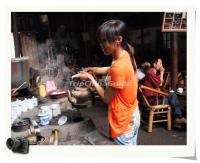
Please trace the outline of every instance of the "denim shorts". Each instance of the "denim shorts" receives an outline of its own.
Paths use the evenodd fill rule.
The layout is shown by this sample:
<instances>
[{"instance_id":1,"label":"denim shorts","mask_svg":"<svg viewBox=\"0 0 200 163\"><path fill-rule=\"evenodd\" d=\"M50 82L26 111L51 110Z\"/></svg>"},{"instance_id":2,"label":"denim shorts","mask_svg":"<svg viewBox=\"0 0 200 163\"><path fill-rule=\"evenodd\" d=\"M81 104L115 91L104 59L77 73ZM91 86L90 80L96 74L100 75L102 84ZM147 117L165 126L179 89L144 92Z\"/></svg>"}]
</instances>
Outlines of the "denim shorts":
<instances>
[{"instance_id":1,"label":"denim shorts","mask_svg":"<svg viewBox=\"0 0 200 163\"><path fill-rule=\"evenodd\" d=\"M117 144L122 145L137 145L137 137L140 125L140 115L139 108L137 107L132 116L133 123L130 129L131 130L129 130L126 132L120 135L120 136L113 139Z\"/></svg>"}]
</instances>

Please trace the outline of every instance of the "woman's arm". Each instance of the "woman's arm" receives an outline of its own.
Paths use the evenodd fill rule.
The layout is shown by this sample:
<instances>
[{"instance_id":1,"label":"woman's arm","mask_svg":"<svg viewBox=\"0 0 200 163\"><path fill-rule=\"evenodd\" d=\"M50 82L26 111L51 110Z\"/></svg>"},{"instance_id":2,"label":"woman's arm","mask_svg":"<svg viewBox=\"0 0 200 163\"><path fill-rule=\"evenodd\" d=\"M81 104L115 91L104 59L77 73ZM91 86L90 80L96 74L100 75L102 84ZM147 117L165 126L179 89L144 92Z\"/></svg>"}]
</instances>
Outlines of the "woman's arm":
<instances>
[{"instance_id":1,"label":"woman's arm","mask_svg":"<svg viewBox=\"0 0 200 163\"><path fill-rule=\"evenodd\" d=\"M85 68L86 73L87 72L96 74L101 75L107 75L108 71L109 71L110 67L87 67L89 68Z\"/></svg>"},{"instance_id":2,"label":"woman's arm","mask_svg":"<svg viewBox=\"0 0 200 163\"><path fill-rule=\"evenodd\" d=\"M73 78L80 78L82 80L87 80L89 79L92 83L92 84L95 88L97 92L103 101L107 104L109 104L111 100L115 95L117 91L117 90L111 87L108 87L105 89L99 85L99 84L90 73L83 71L73 76Z\"/></svg>"},{"instance_id":3,"label":"woman's arm","mask_svg":"<svg viewBox=\"0 0 200 163\"><path fill-rule=\"evenodd\" d=\"M109 104L112 99L115 95L117 91L117 90L111 87L108 87L105 89L99 85L97 81L93 78L91 78L91 81L97 92L100 96L103 101L107 104Z\"/></svg>"},{"instance_id":4,"label":"woman's arm","mask_svg":"<svg viewBox=\"0 0 200 163\"><path fill-rule=\"evenodd\" d=\"M103 101L108 104L109 104L111 100L115 95L117 90L111 87L108 87L105 89L99 85L99 84L90 73L83 71L78 74L74 75L75 78L80 78L82 80L87 80L89 79L92 83L92 84L95 88L97 92L100 96Z\"/></svg>"}]
</instances>

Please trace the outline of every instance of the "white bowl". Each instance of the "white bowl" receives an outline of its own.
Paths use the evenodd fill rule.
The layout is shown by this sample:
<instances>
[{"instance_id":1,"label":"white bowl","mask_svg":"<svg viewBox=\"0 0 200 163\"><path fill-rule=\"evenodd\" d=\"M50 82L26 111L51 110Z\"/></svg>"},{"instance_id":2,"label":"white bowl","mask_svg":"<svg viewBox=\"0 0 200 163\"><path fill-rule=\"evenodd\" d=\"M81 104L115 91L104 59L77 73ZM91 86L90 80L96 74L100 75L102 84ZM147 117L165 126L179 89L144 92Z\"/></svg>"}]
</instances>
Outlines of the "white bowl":
<instances>
[{"instance_id":1,"label":"white bowl","mask_svg":"<svg viewBox=\"0 0 200 163\"><path fill-rule=\"evenodd\" d=\"M61 116L58 121L58 125L64 125L67 121L67 116Z\"/></svg>"}]
</instances>

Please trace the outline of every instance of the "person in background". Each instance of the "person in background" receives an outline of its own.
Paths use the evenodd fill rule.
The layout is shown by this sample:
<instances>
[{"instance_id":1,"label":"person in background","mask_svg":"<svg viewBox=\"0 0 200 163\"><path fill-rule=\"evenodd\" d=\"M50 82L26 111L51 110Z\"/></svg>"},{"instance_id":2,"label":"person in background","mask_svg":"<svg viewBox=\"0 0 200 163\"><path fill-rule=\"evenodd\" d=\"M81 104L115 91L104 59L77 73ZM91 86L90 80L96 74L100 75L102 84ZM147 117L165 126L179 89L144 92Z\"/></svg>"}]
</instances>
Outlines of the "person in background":
<instances>
[{"instance_id":1,"label":"person in background","mask_svg":"<svg viewBox=\"0 0 200 163\"><path fill-rule=\"evenodd\" d=\"M109 105L108 117L110 129L111 136L116 143L122 145L137 145L137 137L140 124L140 115L138 106L137 93L138 86L137 73L137 68L135 60L133 56L134 49L127 43L127 29L126 25L123 21L119 20L109 20L104 23L98 28L97 33L98 40L103 51L105 55L112 55L113 60L110 67L90 67L85 69L85 71L79 73L75 76L81 79L86 79L90 80L103 101ZM105 89L97 83L97 82L91 74L107 75L107 86Z\"/></svg>"},{"instance_id":2,"label":"person in background","mask_svg":"<svg viewBox=\"0 0 200 163\"><path fill-rule=\"evenodd\" d=\"M174 122L175 127L180 128L180 124L186 124L186 120L182 115L182 107L179 101L177 95L173 92L175 91L170 91L168 96L167 97L163 99L163 97L161 98L159 98L158 94L148 90L144 90L144 95L147 97L151 104L156 104L157 102L158 101L158 103L163 103L170 104L172 108L172 114L175 119ZM160 58L153 60L152 64L154 66L148 70L144 79L143 80L143 84L146 86L159 90L162 85L163 79L163 75L165 70L162 64L162 60ZM157 99L158 96L158 100Z\"/></svg>"},{"instance_id":3,"label":"person in background","mask_svg":"<svg viewBox=\"0 0 200 163\"><path fill-rule=\"evenodd\" d=\"M141 68L138 68L137 71L138 76L138 80L141 81L143 80L147 71L151 68L151 64L148 62L144 62L141 66Z\"/></svg>"},{"instance_id":4,"label":"person in background","mask_svg":"<svg viewBox=\"0 0 200 163\"><path fill-rule=\"evenodd\" d=\"M180 88L184 88L185 86L185 82L183 78L183 76L181 72L180 71L177 75L177 87ZM167 89L171 89L171 75L170 75L167 83L166 86Z\"/></svg>"}]
</instances>

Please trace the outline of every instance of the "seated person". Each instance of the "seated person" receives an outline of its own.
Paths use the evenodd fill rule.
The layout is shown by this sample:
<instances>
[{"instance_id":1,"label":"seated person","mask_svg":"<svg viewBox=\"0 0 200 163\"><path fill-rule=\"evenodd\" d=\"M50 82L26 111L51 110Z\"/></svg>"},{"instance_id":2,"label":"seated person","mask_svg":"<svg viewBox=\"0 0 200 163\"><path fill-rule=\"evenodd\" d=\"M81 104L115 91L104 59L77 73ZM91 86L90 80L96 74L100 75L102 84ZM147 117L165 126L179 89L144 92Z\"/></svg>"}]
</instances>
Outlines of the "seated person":
<instances>
[{"instance_id":1,"label":"seated person","mask_svg":"<svg viewBox=\"0 0 200 163\"><path fill-rule=\"evenodd\" d=\"M137 69L138 79L140 82L143 78L144 80L145 75L148 70L149 68L150 70L151 64L148 62L144 62L141 67L142 68L139 68Z\"/></svg>"},{"instance_id":2,"label":"seated person","mask_svg":"<svg viewBox=\"0 0 200 163\"><path fill-rule=\"evenodd\" d=\"M177 124L182 124L186 123L186 119L182 116L182 107L178 99L176 94L172 91L169 92L169 95L164 98L160 96L160 98L157 93L148 90L144 90L144 94L148 99L151 104L156 104L158 101L158 104L164 103L166 104L170 104L170 105L172 108L172 114L174 118L175 116L175 126L179 125ZM162 85L163 79L164 70L165 70L162 64L162 60L160 59L155 59L152 63L153 67L149 69L146 73L145 77L143 80L143 84L146 86L159 90Z\"/></svg>"},{"instance_id":3,"label":"seated person","mask_svg":"<svg viewBox=\"0 0 200 163\"><path fill-rule=\"evenodd\" d=\"M181 72L180 71L177 75L177 87L180 88L184 88L185 86L185 82L183 76ZM165 85L164 89L169 90L171 89L171 76L170 74L167 82Z\"/></svg>"}]
</instances>

